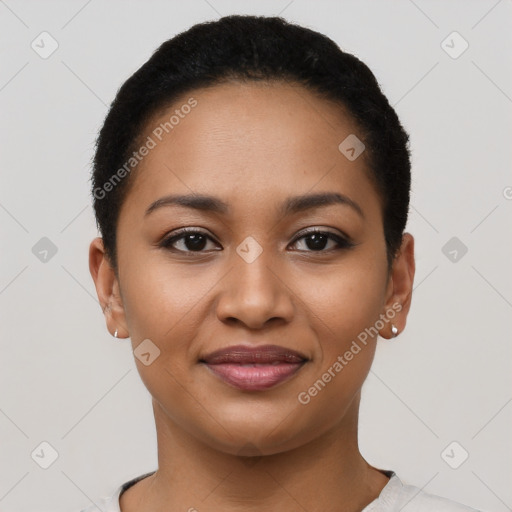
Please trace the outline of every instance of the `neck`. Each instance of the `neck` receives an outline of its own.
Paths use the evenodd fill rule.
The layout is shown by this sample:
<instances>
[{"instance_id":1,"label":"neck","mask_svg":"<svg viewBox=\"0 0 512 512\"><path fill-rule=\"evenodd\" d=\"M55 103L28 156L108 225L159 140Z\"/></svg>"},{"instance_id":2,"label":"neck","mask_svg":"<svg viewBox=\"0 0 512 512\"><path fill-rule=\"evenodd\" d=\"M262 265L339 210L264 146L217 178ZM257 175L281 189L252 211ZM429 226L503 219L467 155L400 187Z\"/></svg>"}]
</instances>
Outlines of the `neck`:
<instances>
[{"instance_id":1,"label":"neck","mask_svg":"<svg viewBox=\"0 0 512 512\"><path fill-rule=\"evenodd\" d=\"M361 510L378 496L388 479L384 474L369 465L360 454L357 441L358 398L349 408L342 424L311 441L294 449L271 455L242 457L214 449L183 430L167 416L158 404L154 402L154 409L157 431L159 468L154 475L143 480L124 493L121 499L122 512L131 512L131 504L135 505L132 510L145 511L194 510L205 512L222 510L227 512L245 510L275 512L284 510L317 512L321 511L354 512ZM130 506L127 499L130 494Z\"/></svg>"}]
</instances>

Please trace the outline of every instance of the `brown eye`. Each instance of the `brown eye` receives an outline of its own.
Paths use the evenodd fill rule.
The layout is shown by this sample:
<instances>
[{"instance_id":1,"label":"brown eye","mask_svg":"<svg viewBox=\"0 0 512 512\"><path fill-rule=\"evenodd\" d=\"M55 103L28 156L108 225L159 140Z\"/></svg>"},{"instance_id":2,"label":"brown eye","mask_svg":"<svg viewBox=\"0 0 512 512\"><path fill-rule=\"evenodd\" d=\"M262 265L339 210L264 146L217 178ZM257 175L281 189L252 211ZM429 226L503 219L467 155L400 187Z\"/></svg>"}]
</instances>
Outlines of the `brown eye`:
<instances>
[{"instance_id":1,"label":"brown eye","mask_svg":"<svg viewBox=\"0 0 512 512\"><path fill-rule=\"evenodd\" d=\"M215 248L216 242L209 235L204 232L194 228L184 228L163 239L159 244L160 247L176 252L189 253L198 253L205 252L209 250L220 250ZM309 252L328 252L343 249L349 249L357 245L341 236L332 232L317 229L313 229L303 233L295 239L292 245L296 245L302 241L303 247L298 251ZM213 243L214 247L207 248L209 241Z\"/></svg>"},{"instance_id":2,"label":"brown eye","mask_svg":"<svg viewBox=\"0 0 512 512\"><path fill-rule=\"evenodd\" d=\"M302 235L295 239L294 244L301 240L305 240L305 245L308 249L298 249L308 252L328 252L329 250L346 249L353 247L356 244L354 244L343 237L331 232L314 229L304 233L303 231ZM326 248L329 244L330 241L332 246L327 249Z\"/></svg>"},{"instance_id":3,"label":"brown eye","mask_svg":"<svg viewBox=\"0 0 512 512\"><path fill-rule=\"evenodd\" d=\"M208 242L213 240L205 233L196 229L187 228L179 231L171 236L164 239L159 245L164 248L181 252L203 252L208 244Z\"/></svg>"}]
</instances>

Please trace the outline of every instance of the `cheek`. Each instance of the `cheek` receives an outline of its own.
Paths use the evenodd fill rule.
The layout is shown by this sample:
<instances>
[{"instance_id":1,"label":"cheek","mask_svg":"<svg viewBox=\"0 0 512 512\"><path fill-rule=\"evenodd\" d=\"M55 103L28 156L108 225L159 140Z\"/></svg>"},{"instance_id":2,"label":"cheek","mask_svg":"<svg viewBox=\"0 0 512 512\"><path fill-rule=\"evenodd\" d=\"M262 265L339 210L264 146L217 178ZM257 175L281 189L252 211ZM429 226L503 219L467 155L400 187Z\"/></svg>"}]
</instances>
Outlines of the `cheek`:
<instances>
[{"instance_id":1,"label":"cheek","mask_svg":"<svg viewBox=\"0 0 512 512\"><path fill-rule=\"evenodd\" d=\"M382 272L375 265L372 269L354 265L349 271L345 268L330 274L329 278L315 281L315 285L304 289L308 300L308 322L314 327L319 341L317 361L295 397L303 412L309 417L315 417L324 428L328 428L342 419L363 385L373 362L377 339L374 331L370 329L378 319L382 311L384 283Z\"/></svg>"},{"instance_id":2,"label":"cheek","mask_svg":"<svg viewBox=\"0 0 512 512\"><path fill-rule=\"evenodd\" d=\"M369 265L363 265L360 256L354 256L354 264L348 261L342 266L334 266L323 274L312 274L307 278L303 275L301 280L297 279L295 282L302 282L300 294L307 308L311 313L311 321L323 327L322 331L327 337L321 335L320 339L333 340L339 349L343 348L343 343L348 343L362 331L375 323L381 313L385 295L385 269L375 261Z\"/></svg>"},{"instance_id":3,"label":"cheek","mask_svg":"<svg viewBox=\"0 0 512 512\"><path fill-rule=\"evenodd\" d=\"M209 334L201 327L207 320L210 295L224 274L219 270L198 268L202 265L177 265L158 257L150 264L138 268L130 262L125 268L123 283L123 294L126 319L135 356L139 345L142 341L148 339L156 345L158 356L148 367L135 357L135 361L142 380L152 395L160 401L173 396L176 401L181 403L183 386L190 387L194 384L190 379L190 372L196 361L201 348L200 341Z\"/></svg>"},{"instance_id":4,"label":"cheek","mask_svg":"<svg viewBox=\"0 0 512 512\"><path fill-rule=\"evenodd\" d=\"M188 317L194 317L194 308L198 306L208 292L214 285L218 278L210 272L205 272L192 265L174 265L155 257L155 261L142 267L127 265L122 279L124 306L126 319L132 340L137 343L146 338L154 339L157 344L169 345L169 339L178 340L183 338L188 327L198 328L197 324L189 326Z\"/></svg>"}]
</instances>

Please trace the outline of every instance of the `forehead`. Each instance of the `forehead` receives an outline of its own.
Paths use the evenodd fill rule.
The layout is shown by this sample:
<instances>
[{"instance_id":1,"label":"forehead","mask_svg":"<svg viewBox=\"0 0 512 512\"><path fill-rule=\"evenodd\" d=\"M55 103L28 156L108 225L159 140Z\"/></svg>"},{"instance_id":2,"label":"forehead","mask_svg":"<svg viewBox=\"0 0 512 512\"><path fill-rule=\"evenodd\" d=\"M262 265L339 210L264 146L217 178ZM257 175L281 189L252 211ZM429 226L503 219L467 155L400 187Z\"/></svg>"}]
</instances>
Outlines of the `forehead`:
<instances>
[{"instance_id":1,"label":"forehead","mask_svg":"<svg viewBox=\"0 0 512 512\"><path fill-rule=\"evenodd\" d=\"M368 169L364 153L354 161L349 160L339 149L340 143L350 136L358 135L357 126L343 107L321 98L301 86L282 82L229 82L206 88L191 90L152 117L141 137L142 141L152 140L152 148L136 168L132 189L136 194L129 193L126 202L139 209L168 193L206 193L244 203L257 197L260 205L275 200L279 197L305 193L315 188L336 191L359 197L360 201L367 202L375 192L368 177Z\"/></svg>"}]
</instances>

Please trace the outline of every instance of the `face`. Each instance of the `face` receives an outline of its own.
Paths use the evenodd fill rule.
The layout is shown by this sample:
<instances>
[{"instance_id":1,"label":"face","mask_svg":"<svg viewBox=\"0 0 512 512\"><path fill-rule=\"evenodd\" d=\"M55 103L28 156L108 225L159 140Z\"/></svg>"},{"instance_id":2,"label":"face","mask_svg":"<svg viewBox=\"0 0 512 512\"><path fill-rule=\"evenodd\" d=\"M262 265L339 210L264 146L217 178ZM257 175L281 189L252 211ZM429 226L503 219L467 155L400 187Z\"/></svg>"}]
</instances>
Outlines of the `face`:
<instances>
[{"instance_id":1,"label":"face","mask_svg":"<svg viewBox=\"0 0 512 512\"><path fill-rule=\"evenodd\" d=\"M130 336L135 354L146 354L135 359L141 378L154 399L155 415L217 449L237 454L250 442L262 454L277 453L300 446L356 420L359 395L373 358L378 334L390 338L391 321L402 331L408 309L414 271L412 236L405 235L402 254L388 274L380 198L368 176L364 151L356 160L348 159L337 147L348 136L359 132L344 110L299 87L281 83L230 83L191 92L152 119L143 138L151 137L155 144L137 167L134 182L121 209L117 231L118 279L103 257L100 238L91 243L91 269L102 304L113 303L107 321L112 332L118 328L120 337ZM167 132L161 128L178 108L179 114Z\"/></svg>"}]
</instances>

